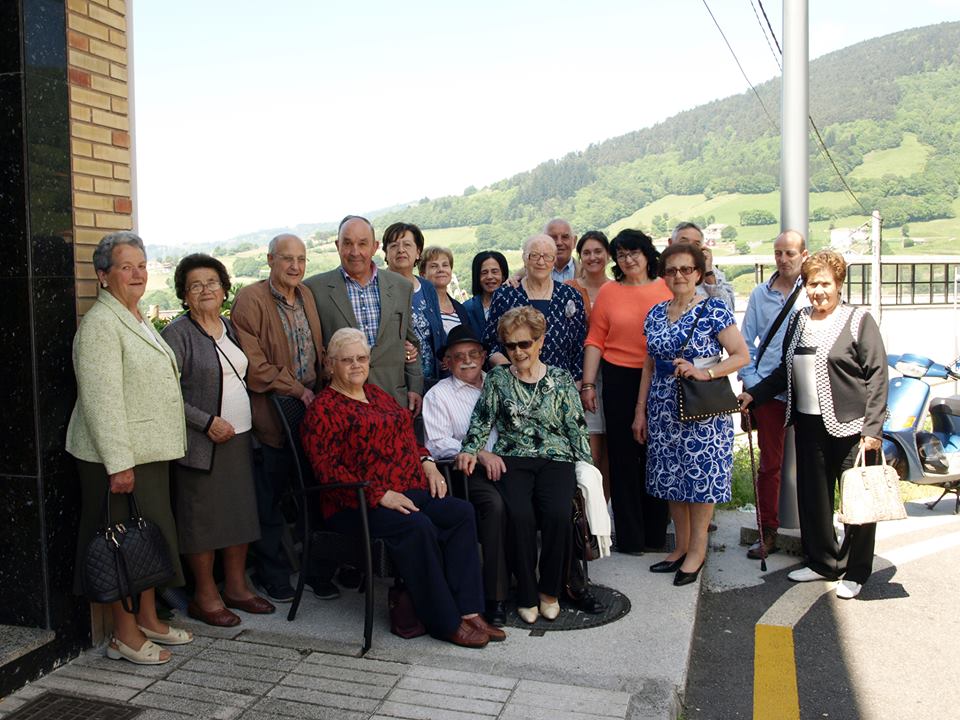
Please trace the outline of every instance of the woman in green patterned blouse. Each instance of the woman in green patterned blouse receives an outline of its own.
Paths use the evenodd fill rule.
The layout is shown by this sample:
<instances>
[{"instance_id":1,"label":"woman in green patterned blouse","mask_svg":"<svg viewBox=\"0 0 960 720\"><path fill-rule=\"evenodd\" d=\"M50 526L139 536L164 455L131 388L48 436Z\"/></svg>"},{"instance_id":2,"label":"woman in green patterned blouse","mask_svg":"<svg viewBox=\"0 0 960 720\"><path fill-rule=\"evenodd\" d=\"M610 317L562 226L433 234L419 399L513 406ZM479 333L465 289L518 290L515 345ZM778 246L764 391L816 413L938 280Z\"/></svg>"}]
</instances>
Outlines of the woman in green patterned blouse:
<instances>
[{"instance_id":1,"label":"woman in green patterned blouse","mask_svg":"<svg viewBox=\"0 0 960 720\"><path fill-rule=\"evenodd\" d=\"M570 373L544 364L539 360L547 324L543 313L527 305L507 311L498 322L498 337L512 364L493 368L485 379L482 395L475 407L469 429L457 459L457 467L469 476L475 468L477 452L483 448L494 426L500 435L492 451L503 458L506 469L498 484L507 506L514 540L514 566L518 581L518 613L525 622L534 623L539 615L550 621L559 615L558 595L564 578L563 555L571 532L571 504L576 485L575 461L591 461L589 437L578 392ZM542 545L537 582L537 530L541 532Z\"/></svg>"}]
</instances>

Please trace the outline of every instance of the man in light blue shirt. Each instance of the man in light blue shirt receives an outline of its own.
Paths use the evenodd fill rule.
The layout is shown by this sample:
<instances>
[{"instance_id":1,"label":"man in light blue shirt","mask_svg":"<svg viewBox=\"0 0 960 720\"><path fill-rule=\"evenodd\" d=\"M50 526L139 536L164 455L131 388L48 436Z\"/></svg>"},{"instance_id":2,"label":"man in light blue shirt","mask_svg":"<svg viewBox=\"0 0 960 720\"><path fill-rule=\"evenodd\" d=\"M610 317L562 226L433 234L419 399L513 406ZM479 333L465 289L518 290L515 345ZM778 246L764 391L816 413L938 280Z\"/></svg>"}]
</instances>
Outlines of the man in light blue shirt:
<instances>
[{"instance_id":1,"label":"man in light blue shirt","mask_svg":"<svg viewBox=\"0 0 960 720\"><path fill-rule=\"evenodd\" d=\"M772 373L781 363L783 342L790 316L798 309L810 304L801 286L800 269L808 254L803 235L797 231L786 230L777 237L774 244L774 257L777 269L768 281L757 286L751 293L742 325L742 333L750 350L751 362L739 371L738 376L747 391ZM776 551L777 531L779 527L778 509L784 441L785 394L773 400L753 409L760 453L757 496L763 530L764 550L758 541L748 549L747 556L754 560ZM771 336L771 330L788 301L791 307Z\"/></svg>"},{"instance_id":2,"label":"man in light blue shirt","mask_svg":"<svg viewBox=\"0 0 960 720\"><path fill-rule=\"evenodd\" d=\"M721 298L732 313L735 309L735 293L732 285L728 282L720 269L714 267L712 252L705 244L702 230L693 222L682 222L675 227L667 244L689 244L694 245L703 252L706 260L706 270L701 284L697 286L696 293L701 296Z\"/></svg>"},{"instance_id":3,"label":"man in light blue shirt","mask_svg":"<svg viewBox=\"0 0 960 720\"><path fill-rule=\"evenodd\" d=\"M575 278L578 268L576 261L572 258L573 250L577 241L577 237L574 233L569 222L560 218L554 218L545 225L544 234L548 235L555 241L557 252L552 273L553 280L559 284Z\"/></svg>"}]
</instances>

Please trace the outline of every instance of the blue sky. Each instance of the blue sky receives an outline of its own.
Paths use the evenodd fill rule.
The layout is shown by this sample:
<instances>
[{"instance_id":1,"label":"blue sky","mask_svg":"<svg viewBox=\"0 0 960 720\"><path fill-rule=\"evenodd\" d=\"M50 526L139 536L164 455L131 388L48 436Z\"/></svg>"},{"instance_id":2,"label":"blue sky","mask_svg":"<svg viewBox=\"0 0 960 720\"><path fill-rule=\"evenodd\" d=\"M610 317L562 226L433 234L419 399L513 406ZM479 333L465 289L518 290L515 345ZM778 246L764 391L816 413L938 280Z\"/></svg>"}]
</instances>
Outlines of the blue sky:
<instances>
[{"instance_id":1,"label":"blue sky","mask_svg":"<svg viewBox=\"0 0 960 720\"><path fill-rule=\"evenodd\" d=\"M132 2L139 228L148 243L178 244L221 239L263 228L326 220L421 198L461 193L468 185L482 186L598 141L657 123L685 109L749 89L701 0L599 0L587 3L566 0L355 2L349 4L314 0L139 0ZM810 58L904 28L960 19L956 0L810 0ZM753 84L771 79L778 71L749 0L708 0ZM782 38L780 2L763 3L778 35Z\"/></svg>"}]
</instances>

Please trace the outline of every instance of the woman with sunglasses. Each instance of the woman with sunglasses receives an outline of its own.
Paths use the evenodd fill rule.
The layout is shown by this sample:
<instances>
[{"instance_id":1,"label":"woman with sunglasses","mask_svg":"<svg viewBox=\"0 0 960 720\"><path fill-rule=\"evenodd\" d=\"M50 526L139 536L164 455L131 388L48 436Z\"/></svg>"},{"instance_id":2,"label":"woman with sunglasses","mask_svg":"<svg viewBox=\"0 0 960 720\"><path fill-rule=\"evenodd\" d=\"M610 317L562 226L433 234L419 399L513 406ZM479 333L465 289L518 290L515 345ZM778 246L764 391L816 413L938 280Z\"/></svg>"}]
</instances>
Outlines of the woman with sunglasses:
<instances>
[{"instance_id":1,"label":"woman with sunglasses","mask_svg":"<svg viewBox=\"0 0 960 720\"><path fill-rule=\"evenodd\" d=\"M505 312L497 323L498 342L509 357L510 366L497 366L487 374L456 464L468 477L476 466L478 452L483 449L494 426L499 435L492 451L502 458L506 469L498 484L507 508L513 544L513 567L518 583L517 595L518 613L525 622L533 624L539 615L554 621L560 612L558 597L564 581L564 553L572 531L571 506L576 485L575 462L591 462L588 434L577 390L569 371L545 364L541 358L549 326L542 312L526 305ZM537 533L539 529L543 544L537 564Z\"/></svg>"},{"instance_id":2,"label":"woman with sunglasses","mask_svg":"<svg viewBox=\"0 0 960 720\"><path fill-rule=\"evenodd\" d=\"M649 569L656 573L675 573L673 585L680 586L695 582L705 561L709 525L715 504L731 500L733 425L729 415L684 422L679 419L676 376L705 381L732 374L749 362L747 346L727 305L720 298L701 298L696 291L704 276L706 263L703 253L693 245L670 245L660 256L661 273L673 298L651 308L644 323L648 352L638 397L633 429L638 442L648 444L646 489L649 494L668 501L675 529L676 548Z\"/></svg>"},{"instance_id":3,"label":"woman with sunglasses","mask_svg":"<svg viewBox=\"0 0 960 720\"><path fill-rule=\"evenodd\" d=\"M620 232L614 239L611 247L615 262L613 269L615 281L601 287L593 307L584 355L584 379L581 389L581 399L586 410L596 412L600 404L597 390L601 373L604 379L602 404L605 420L610 473L610 488L617 539L616 551L639 556L647 548L662 548L665 544L668 513L666 502L645 492L646 448L635 440L631 428L648 349L643 329L648 311L656 304L672 297L663 280L658 278L659 256L651 239L641 231L628 229Z\"/></svg>"},{"instance_id":4,"label":"woman with sunglasses","mask_svg":"<svg viewBox=\"0 0 960 720\"><path fill-rule=\"evenodd\" d=\"M524 244L522 252L525 274L517 288L504 283L494 294L484 334L482 340L489 353L489 361L492 366L510 363L499 341L498 329L500 318L511 309L523 306L533 306L546 317L547 328L542 347L543 360L549 366L568 371L578 383L582 379L583 343L586 336L586 320L584 304L579 292L572 287L554 281L551 275L558 250L554 241L548 234L530 236Z\"/></svg>"}]
</instances>

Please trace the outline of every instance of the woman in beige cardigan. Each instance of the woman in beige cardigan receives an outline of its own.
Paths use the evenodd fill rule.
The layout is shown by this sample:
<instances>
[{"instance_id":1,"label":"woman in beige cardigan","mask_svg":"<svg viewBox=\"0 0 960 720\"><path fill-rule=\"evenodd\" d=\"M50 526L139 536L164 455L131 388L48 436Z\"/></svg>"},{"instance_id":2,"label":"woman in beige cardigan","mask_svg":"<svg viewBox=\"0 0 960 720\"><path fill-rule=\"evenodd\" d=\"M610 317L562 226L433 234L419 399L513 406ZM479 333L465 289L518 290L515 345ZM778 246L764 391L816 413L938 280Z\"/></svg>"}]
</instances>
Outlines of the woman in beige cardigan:
<instances>
[{"instance_id":1,"label":"woman in beige cardigan","mask_svg":"<svg viewBox=\"0 0 960 720\"><path fill-rule=\"evenodd\" d=\"M131 232L116 232L103 237L94 253L93 262L101 288L96 301L82 320L74 340L73 358L78 394L67 432L66 448L77 460L82 492L82 501L74 591L81 593L82 558L86 546L102 521L104 494L109 486L112 519L127 518L127 494L135 490L141 513L160 527L169 546L176 574L173 584L183 584L173 516L170 507L168 461L184 456L186 446L184 413L175 355L137 308L147 283L146 257L142 240ZM126 613L119 602L111 603L114 631L106 656L139 664L161 664L169 661L171 653L156 644L177 645L192 642L192 634L160 622L156 612L154 588L142 592L137 615Z\"/></svg>"}]
</instances>

